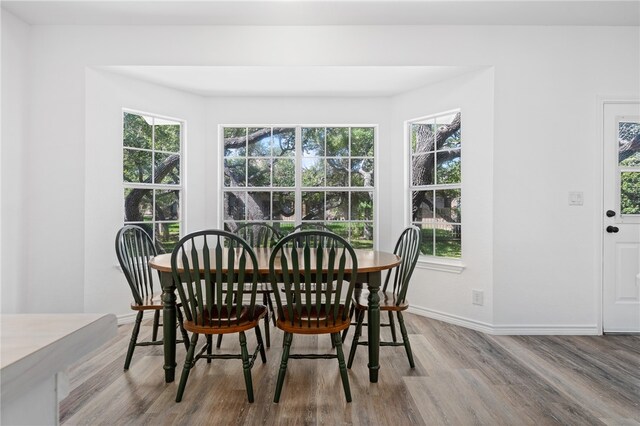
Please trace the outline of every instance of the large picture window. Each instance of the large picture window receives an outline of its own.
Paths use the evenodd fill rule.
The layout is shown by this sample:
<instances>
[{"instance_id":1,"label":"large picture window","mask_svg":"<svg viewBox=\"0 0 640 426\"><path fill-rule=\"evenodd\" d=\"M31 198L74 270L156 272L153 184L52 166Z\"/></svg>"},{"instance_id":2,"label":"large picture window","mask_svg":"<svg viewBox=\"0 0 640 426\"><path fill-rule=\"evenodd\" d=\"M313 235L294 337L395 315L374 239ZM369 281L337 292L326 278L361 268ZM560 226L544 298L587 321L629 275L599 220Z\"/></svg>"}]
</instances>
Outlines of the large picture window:
<instances>
[{"instance_id":1,"label":"large picture window","mask_svg":"<svg viewBox=\"0 0 640 426\"><path fill-rule=\"evenodd\" d=\"M411 160L410 169L410 177L411 223L421 228L422 234L421 251L422 255L451 258L460 258L462 254L461 177L461 116L459 110L409 121L407 130Z\"/></svg>"},{"instance_id":2,"label":"large picture window","mask_svg":"<svg viewBox=\"0 0 640 426\"><path fill-rule=\"evenodd\" d=\"M144 228L153 239L156 246L160 251L170 252L180 237L182 219L181 215L182 197L181 162L182 130L182 122L144 114L140 114L124 111L123 116L123 171L124 193L124 223L138 225Z\"/></svg>"},{"instance_id":3,"label":"large picture window","mask_svg":"<svg viewBox=\"0 0 640 426\"><path fill-rule=\"evenodd\" d=\"M334 232L348 239L355 247L370 248L374 246L374 154L375 126L251 127L224 126L222 130L224 142L223 193L223 217L225 229L232 231L245 222L268 222L285 234L301 223L315 223L324 225Z\"/></svg>"}]
</instances>

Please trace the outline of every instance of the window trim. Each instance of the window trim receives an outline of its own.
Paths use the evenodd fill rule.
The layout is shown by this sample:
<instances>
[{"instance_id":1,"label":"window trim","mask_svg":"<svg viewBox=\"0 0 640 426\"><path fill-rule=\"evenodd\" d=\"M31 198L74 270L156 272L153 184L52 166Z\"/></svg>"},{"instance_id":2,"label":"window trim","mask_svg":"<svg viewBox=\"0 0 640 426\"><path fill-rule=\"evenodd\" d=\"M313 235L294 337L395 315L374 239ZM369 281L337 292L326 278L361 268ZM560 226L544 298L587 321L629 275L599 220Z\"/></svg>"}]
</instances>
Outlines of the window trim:
<instances>
[{"instance_id":1,"label":"window trim","mask_svg":"<svg viewBox=\"0 0 640 426\"><path fill-rule=\"evenodd\" d=\"M295 212L302 212L302 192L307 191L330 192L340 192L340 188L347 188L350 193L352 188L362 188L362 192L373 192L373 215L373 249L376 250L379 245L379 211L378 202L379 198L378 177L379 124L366 123L306 123L290 124L272 123L268 124L250 123L219 123L218 128L218 176L219 181L217 190L218 214L217 227L224 229L224 194L225 190L224 181L224 127L245 127L249 128L272 127L284 127L295 128L296 147L295 152L295 166L296 170L295 187L273 187L260 189L263 191L290 191L295 193ZM319 187L302 187L302 175L301 171L302 163L302 129L308 127L344 127L348 128L369 127L374 129L374 144L373 151L374 173L374 187L329 187L325 186ZM343 222L364 223L369 221L348 220ZM244 222L261 222L263 221L245 219ZM301 224L297 216L294 222L296 226ZM361 158L357 156L352 157L350 156L346 158ZM324 219L317 222L327 223ZM250 187L246 186L241 189L246 190Z\"/></svg>"},{"instance_id":2,"label":"window trim","mask_svg":"<svg viewBox=\"0 0 640 426\"><path fill-rule=\"evenodd\" d=\"M421 121L427 120L458 113L462 116L463 108L456 108L435 113L408 119L403 122L404 156L405 171L404 176L405 189L404 200L404 219L405 226L409 226L414 223L411 216L412 212L412 198L411 194L414 189L412 182L412 163L413 155L411 143L411 124ZM460 258L455 258L431 255L427 255L420 253L417 264L418 268L454 273L461 273L466 267L464 260L463 242L461 237L461 254ZM460 189L462 199L463 187L462 169L461 174L460 184L437 184L429 185L430 190L446 189L451 188L456 189ZM460 224L461 228L464 228L464 223L461 219ZM461 155L463 148L461 143L460 150ZM437 152L436 146L433 153ZM462 127L460 133L462 139Z\"/></svg>"},{"instance_id":3,"label":"window trim","mask_svg":"<svg viewBox=\"0 0 640 426\"><path fill-rule=\"evenodd\" d=\"M159 190L175 190L179 191L179 218L177 221L171 220L155 220L155 210L154 213L154 220L147 222L128 222L124 220L124 201L121 205L121 220L123 224L132 224L137 225L141 223L149 223L153 224L153 235L150 236L153 242L156 247L155 231L155 225L161 223L173 223L178 222L180 226L179 238L182 238L185 234L187 223L186 207L187 203L186 186L186 173L184 172L185 160L185 150L187 130L187 123L186 119L163 115L125 107L121 111L121 162L120 160L121 167L122 187L123 191L128 188L145 188ZM180 147L178 153L180 155L179 168L180 184L141 183L125 182L123 177L124 173L124 151L126 147L124 145L124 114L126 113L149 117L176 122L180 123ZM137 149L143 151L175 154L175 152L171 152L160 150L155 150L153 144L151 149ZM152 140L155 140L155 129L152 128ZM153 193L153 201L155 206L155 190Z\"/></svg>"}]
</instances>

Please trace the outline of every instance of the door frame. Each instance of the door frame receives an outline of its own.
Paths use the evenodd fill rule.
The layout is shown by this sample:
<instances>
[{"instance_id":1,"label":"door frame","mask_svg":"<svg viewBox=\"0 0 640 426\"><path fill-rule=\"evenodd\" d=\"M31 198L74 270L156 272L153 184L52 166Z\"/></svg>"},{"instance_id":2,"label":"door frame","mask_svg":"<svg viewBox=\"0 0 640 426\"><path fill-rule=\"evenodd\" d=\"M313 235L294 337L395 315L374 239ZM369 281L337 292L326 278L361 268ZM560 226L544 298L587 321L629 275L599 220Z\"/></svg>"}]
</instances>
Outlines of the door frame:
<instances>
[{"instance_id":1,"label":"door frame","mask_svg":"<svg viewBox=\"0 0 640 426\"><path fill-rule=\"evenodd\" d=\"M604 309L604 228L605 224L604 209L604 194L605 188L604 173L605 167L604 160L605 144L604 121L605 106L608 104L629 104L640 103L640 98L636 96L598 96L597 101L597 137L601 159L598 163L599 171L599 189L598 193L599 201L599 208L596 214L599 219L598 239L596 259L598 283L596 292L597 328L598 335L603 335Z\"/></svg>"}]
</instances>

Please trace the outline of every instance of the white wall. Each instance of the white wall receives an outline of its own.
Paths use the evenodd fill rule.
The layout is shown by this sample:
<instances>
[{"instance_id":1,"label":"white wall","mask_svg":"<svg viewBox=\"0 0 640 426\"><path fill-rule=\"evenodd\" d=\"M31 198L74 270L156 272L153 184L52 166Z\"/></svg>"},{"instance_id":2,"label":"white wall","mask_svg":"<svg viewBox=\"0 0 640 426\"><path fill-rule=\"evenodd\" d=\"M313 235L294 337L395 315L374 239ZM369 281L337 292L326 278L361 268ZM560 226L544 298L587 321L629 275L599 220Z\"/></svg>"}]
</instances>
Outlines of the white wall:
<instances>
[{"instance_id":1,"label":"white wall","mask_svg":"<svg viewBox=\"0 0 640 426\"><path fill-rule=\"evenodd\" d=\"M104 65L485 65L494 67L493 220L493 324L500 330L582 331L595 332L598 319L599 248L601 196L596 115L597 95L637 95L639 91L639 28L611 27L417 27L180 27L38 26L31 28L32 74L28 76L29 134L24 137L24 156L30 160L24 167L23 218L28 227L22 256L30 267L22 280L35 290L29 303L33 310L84 311L85 270L82 266L85 250L85 140L84 111L86 66ZM585 206L567 207L568 190L584 190ZM388 152L402 154L402 135L390 131ZM445 282L438 289L450 303L458 299L455 285ZM462 306L458 312L482 323L492 316ZM404 221L393 208L380 214L395 223ZM16 103L18 94L3 94L3 102ZM470 305L470 296L458 300L461 305ZM393 187L392 192L403 192L405 188ZM3 243L14 246L3 234ZM209 205L205 214L212 218Z\"/></svg>"},{"instance_id":2,"label":"white wall","mask_svg":"<svg viewBox=\"0 0 640 426\"><path fill-rule=\"evenodd\" d=\"M114 249L115 236L122 223L124 215L122 176L122 112L123 108L184 120L187 124L183 147L184 180L189 188L186 192L185 232L205 228L205 187L206 147L209 142L206 135L205 100L199 96L188 94L147 83L91 69L86 69L86 136L85 173L84 288L84 312L112 312L120 314L131 313L127 303L134 299L119 268Z\"/></svg>"},{"instance_id":3,"label":"white wall","mask_svg":"<svg viewBox=\"0 0 640 426\"><path fill-rule=\"evenodd\" d=\"M23 221L26 169L25 164L24 147L28 132L28 121L25 99L28 93L29 63L29 26L11 14L2 12L1 76L2 110L1 127L1 191L2 196L1 209L1 272L0 291L2 303L0 310L4 313L12 313L24 311L29 290L28 282L25 278L24 246L22 237L27 230L27 223Z\"/></svg>"},{"instance_id":4,"label":"white wall","mask_svg":"<svg viewBox=\"0 0 640 426\"><path fill-rule=\"evenodd\" d=\"M464 271L456 272L434 270L420 262L416 267L408 295L413 312L419 313L456 322L471 324L480 329L486 329L493 323L493 275L493 100L494 92L493 69L482 69L393 98L393 123L392 134L402 134L407 120L460 108L462 125L462 246ZM406 219L392 221L391 235L398 235L410 216L410 202L408 191L394 191L393 196L393 217ZM395 173L390 176L394 188L403 188L409 173ZM484 304L480 306L470 304L472 289L484 291ZM395 154L391 168L398 170L408 170L403 157ZM402 148L407 153L408 147Z\"/></svg>"}]
</instances>

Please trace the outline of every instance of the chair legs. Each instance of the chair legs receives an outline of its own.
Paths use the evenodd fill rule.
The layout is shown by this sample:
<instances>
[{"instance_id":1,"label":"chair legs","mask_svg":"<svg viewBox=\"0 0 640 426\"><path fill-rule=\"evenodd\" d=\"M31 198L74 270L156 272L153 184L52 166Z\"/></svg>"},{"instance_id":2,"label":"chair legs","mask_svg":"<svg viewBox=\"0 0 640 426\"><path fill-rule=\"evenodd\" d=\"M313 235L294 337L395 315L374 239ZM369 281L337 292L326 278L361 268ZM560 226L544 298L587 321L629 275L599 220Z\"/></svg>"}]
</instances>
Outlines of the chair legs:
<instances>
[{"instance_id":1,"label":"chair legs","mask_svg":"<svg viewBox=\"0 0 640 426\"><path fill-rule=\"evenodd\" d=\"M281 362L276 387L274 398L274 402L278 404L280 397L282 388L286 372L289 355L292 339L292 334L285 332L284 337L284 344Z\"/></svg>"},{"instance_id":2,"label":"chair legs","mask_svg":"<svg viewBox=\"0 0 640 426\"><path fill-rule=\"evenodd\" d=\"M351 347L347 365L347 368L351 369L355 355L358 345L359 339L361 335L365 312L364 310L358 310L356 313L356 319L357 323Z\"/></svg>"},{"instance_id":3,"label":"chair legs","mask_svg":"<svg viewBox=\"0 0 640 426\"><path fill-rule=\"evenodd\" d=\"M249 360L249 356L247 348L246 337L244 332L239 332L239 338L241 349L242 360L244 376L247 394L248 400L250 403L254 402L254 398L252 382L250 361Z\"/></svg>"},{"instance_id":4,"label":"chair legs","mask_svg":"<svg viewBox=\"0 0 640 426\"><path fill-rule=\"evenodd\" d=\"M289 357L306 358L325 358L328 356L322 355L290 355L290 351L293 334L285 332L283 350L281 362L277 380L274 398L274 402L278 403L280 398L288 363ZM352 401L348 376L342 345L342 341L341 334L338 332L330 334L333 346L337 349L336 350L339 367L342 382L346 400L348 402Z\"/></svg>"},{"instance_id":5,"label":"chair legs","mask_svg":"<svg viewBox=\"0 0 640 426\"><path fill-rule=\"evenodd\" d=\"M160 311L161 310L155 310L154 314L154 318L152 332L152 341L156 341L157 339L159 325Z\"/></svg>"},{"instance_id":6,"label":"chair legs","mask_svg":"<svg viewBox=\"0 0 640 426\"><path fill-rule=\"evenodd\" d=\"M355 304L352 303L350 308L349 317L351 319L352 319L354 314L355 308ZM346 341L346 337L348 333L349 329L350 328L347 328L343 331L342 336L342 341L343 343Z\"/></svg>"},{"instance_id":7,"label":"chair legs","mask_svg":"<svg viewBox=\"0 0 640 426\"><path fill-rule=\"evenodd\" d=\"M415 364L412 352L408 335L402 314L402 312L398 311L396 312L403 342L404 343L397 343L397 339L396 334L393 315L393 311L389 311L389 317L393 342L385 342L389 346L404 346L408 359L411 368L415 368ZM351 369L362 331L363 322L366 311L364 310L357 310L356 317L357 324L352 343L346 368Z\"/></svg>"},{"instance_id":8,"label":"chair legs","mask_svg":"<svg viewBox=\"0 0 640 426\"><path fill-rule=\"evenodd\" d=\"M208 355L212 355L213 351L212 344L212 335L208 334L206 337L207 343L207 348L206 346L207 354ZM207 363L210 364L211 362L211 358L207 358ZM223 335L221 334L217 336L220 338Z\"/></svg>"},{"instance_id":9,"label":"chair legs","mask_svg":"<svg viewBox=\"0 0 640 426\"><path fill-rule=\"evenodd\" d=\"M393 315L393 311L388 311L389 321L389 325L391 330L392 340L395 344L397 342L397 338L395 326L395 323Z\"/></svg>"},{"instance_id":10,"label":"chair legs","mask_svg":"<svg viewBox=\"0 0 640 426\"><path fill-rule=\"evenodd\" d=\"M128 370L130 365L134 350L136 345L139 332L143 316L144 311L138 311L132 333L127 353L125 361L124 370Z\"/></svg>"},{"instance_id":11,"label":"chair legs","mask_svg":"<svg viewBox=\"0 0 640 426\"><path fill-rule=\"evenodd\" d=\"M191 343L188 351L186 357L184 366L180 381L176 398L176 402L181 402L182 398L186 385L190 370L193 366L194 362L194 354L199 335L196 333L192 333Z\"/></svg>"},{"instance_id":12,"label":"chair legs","mask_svg":"<svg viewBox=\"0 0 640 426\"><path fill-rule=\"evenodd\" d=\"M349 382L342 346L342 341L340 333L333 333L331 336L336 348L339 367L345 395L347 403L352 401Z\"/></svg>"},{"instance_id":13,"label":"chair legs","mask_svg":"<svg viewBox=\"0 0 640 426\"><path fill-rule=\"evenodd\" d=\"M178 321L178 325L183 339L183 343L185 346L186 351L188 351L189 347L189 337L187 332L184 328L183 323L183 316L181 311L180 308L177 308L176 311Z\"/></svg>"},{"instance_id":14,"label":"chair legs","mask_svg":"<svg viewBox=\"0 0 640 426\"><path fill-rule=\"evenodd\" d=\"M411 368L415 368L415 365L410 344L403 317L401 312L398 311L397 314L404 345L407 355L409 362Z\"/></svg>"}]
</instances>

